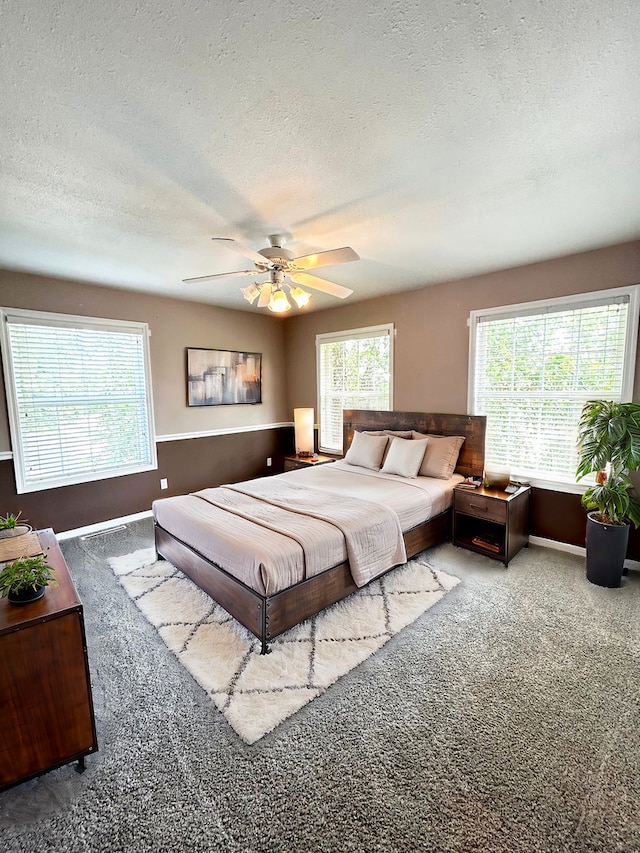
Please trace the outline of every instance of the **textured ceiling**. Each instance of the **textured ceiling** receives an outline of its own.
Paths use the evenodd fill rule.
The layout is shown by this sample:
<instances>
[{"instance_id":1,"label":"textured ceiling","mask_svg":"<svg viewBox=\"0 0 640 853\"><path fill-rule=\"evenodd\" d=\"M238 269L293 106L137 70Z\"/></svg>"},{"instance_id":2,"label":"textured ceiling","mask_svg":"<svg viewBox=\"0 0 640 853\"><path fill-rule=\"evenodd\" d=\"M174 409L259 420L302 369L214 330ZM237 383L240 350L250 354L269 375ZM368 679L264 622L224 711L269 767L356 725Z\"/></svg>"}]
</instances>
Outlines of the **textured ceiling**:
<instances>
[{"instance_id":1,"label":"textured ceiling","mask_svg":"<svg viewBox=\"0 0 640 853\"><path fill-rule=\"evenodd\" d=\"M362 256L359 262L323 268L322 276L354 289L350 301L640 238L640 3L636 0L403 0L340 2L333 0L199 0L49 0L43 3L3 0L0 30L0 266L250 309L238 290L252 279L227 279L185 286L182 278L249 268L251 264L209 240L213 236L234 238L254 249L265 247L267 234L287 233L295 255L349 245ZM319 295L311 301L315 309L337 304L335 298Z\"/></svg>"}]
</instances>

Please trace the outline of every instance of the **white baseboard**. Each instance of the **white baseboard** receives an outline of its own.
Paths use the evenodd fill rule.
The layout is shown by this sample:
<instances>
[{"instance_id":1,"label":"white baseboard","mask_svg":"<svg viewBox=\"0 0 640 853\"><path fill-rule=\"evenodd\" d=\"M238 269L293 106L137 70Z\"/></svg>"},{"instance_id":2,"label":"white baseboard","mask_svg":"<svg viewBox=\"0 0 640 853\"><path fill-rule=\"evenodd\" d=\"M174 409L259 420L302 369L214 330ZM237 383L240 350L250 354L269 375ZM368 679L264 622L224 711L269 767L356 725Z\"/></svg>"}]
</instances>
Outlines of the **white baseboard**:
<instances>
[{"instance_id":1,"label":"white baseboard","mask_svg":"<svg viewBox=\"0 0 640 853\"><path fill-rule=\"evenodd\" d=\"M581 556L586 556L586 549L583 547L546 538L534 536L530 536L529 539L530 544L553 549Z\"/></svg>"},{"instance_id":2,"label":"white baseboard","mask_svg":"<svg viewBox=\"0 0 640 853\"><path fill-rule=\"evenodd\" d=\"M120 527L130 522L145 518L152 517L152 511L149 510L139 513L83 527L55 534L59 541L93 534L105 531L116 527Z\"/></svg>"},{"instance_id":3,"label":"white baseboard","mask_svg":"<svg viewBox=\"0 0 640 853\"><path fill-rule=\"evenodd\" d=\"M530 536L529 539L530 544L550 548L584 557L586 558L586 548L567 543L563 543L555 540L551 540L542 537ZM640 569L640 561L626 559L624 565L625 569L636 570Z\"/></svg>"}]
</instances>

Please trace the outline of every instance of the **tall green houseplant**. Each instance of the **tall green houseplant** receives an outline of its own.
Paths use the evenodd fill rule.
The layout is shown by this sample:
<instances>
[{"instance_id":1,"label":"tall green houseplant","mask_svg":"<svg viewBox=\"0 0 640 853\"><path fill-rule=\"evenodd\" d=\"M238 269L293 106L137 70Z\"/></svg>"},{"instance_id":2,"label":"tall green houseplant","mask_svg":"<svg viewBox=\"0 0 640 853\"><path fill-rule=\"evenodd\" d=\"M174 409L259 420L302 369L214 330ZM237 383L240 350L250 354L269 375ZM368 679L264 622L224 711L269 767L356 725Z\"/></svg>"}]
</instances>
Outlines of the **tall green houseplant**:
<instances>
[{"instance_id":1,"label":"tall green houseplant","mask_svg":"<svg viewBox=\"0 0 640 853\"><path fill-rule=\"evenodd\" d=\"M578 426L578 456L577 479L595 473L595 484L586 488L581 501L588 511L586 539L587 563L587 577L591 582L608 587L618 587L621 583L631 522L637 528L640 524L640 501L634 493L629 472L640 468L640 404L596 400L585 403Z\"/></svg>"},{"instance_id":2,"label":"tall green houseplant","mask_svg":"<svg viewBox=\"0 0 640 853\"><path fill-rule=\"evenodd\" d=\"M618 403L600 400L586 402L582 411L578 429L579 459L577 473L578 480L592 473L596 474L596 483L585 491L581 501L588 510L596 510L600 516L598 520L608 524L622 525L632 522L636 528L640 525L640 501L631 492L633 485L628 472L640 468L640 405L632 403Z\"/></svg>"}]
</instances>

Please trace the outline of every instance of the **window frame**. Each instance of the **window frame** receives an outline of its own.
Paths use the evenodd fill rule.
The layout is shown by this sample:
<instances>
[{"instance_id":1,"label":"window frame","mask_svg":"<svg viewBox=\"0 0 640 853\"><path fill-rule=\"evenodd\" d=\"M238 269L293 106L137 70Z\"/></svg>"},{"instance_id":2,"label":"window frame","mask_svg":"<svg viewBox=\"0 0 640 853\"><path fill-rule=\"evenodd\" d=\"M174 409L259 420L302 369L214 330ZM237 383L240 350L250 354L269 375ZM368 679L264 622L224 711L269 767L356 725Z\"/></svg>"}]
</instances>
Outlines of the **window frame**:
<instances>
[{"instance_id":1,"label":"window frame","mask_svg":"<svg viewBox=\"0 0 640 853\"><path fill-rule=\"evenodd\" d=\"M65 486L97 481L158 469L149 342L150 334L148 324L141 322L109 319L14 308L1 307L0 312L0 339L8 417L17 494L44 491ZM25 459L23 449L23 435L20 426L15 377L15 354L11 345L9 327L13 317L19 324L52 328L80 329L138 335L142 340L142 349L148 435L149 462L125 465L107 470L71 474L39 482L29 477L25 469Z\"/></svg>"},{"instance_id":2,"label":"window frame","mask_svg":"<svg viewBox=\"0 0 640 853\"><path fill-rule=\"evenodd\" d=\"M620 287L544 299L471 311L468 322L469 328L469 354L467 400L467 409L470 414L475 414L476 344L476 330L481 319L491 318L495 319L521 317L525 315L550 313L558 308L565 308L570 310L572 306L581 306L587 307L592 304L612 301L621 296L629 298L625 336L625 349L622 364L622 374L620 402L632 401L637 357L638 329L640 310L640 285L634 284ZM588 487L588 483L571 483L558 480L538 478L529 478L531 485L549 490L580 494ZM512 466L511 475L517 479L519 475L518 470Z\"/></svg>"},{"instance_id":3,"label":"window frame","mask_svg":"<svg viewBox=\"0 0 640 853\"><path fill-rule=\"evenodd\" d=\"M365 339L371 337L389 337L389 384L388 401L389 411L393 410L394 388L394 364L395 328L393 323L387 323L335 332L316 334L316 369L317 407L319 428L318 447L321 452L332 454L343 452L342 441L340 451L323 445L322 440L322 393L320 348L324 344Z\"/></svg>"}]
</instances>

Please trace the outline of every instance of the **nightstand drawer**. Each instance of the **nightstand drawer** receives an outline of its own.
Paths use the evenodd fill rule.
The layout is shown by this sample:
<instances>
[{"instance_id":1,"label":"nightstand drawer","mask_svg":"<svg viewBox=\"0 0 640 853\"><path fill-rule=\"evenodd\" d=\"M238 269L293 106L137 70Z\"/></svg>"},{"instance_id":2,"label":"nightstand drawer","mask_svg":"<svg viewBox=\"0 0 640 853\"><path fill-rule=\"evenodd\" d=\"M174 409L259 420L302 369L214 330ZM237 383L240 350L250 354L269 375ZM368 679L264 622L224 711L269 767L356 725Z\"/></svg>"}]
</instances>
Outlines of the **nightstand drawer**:
<instances>
[{"instance_id":1,"label":"nightstand drawer","mask_svg":"<svg viewBox=\"0 0 640 853\"><path fill-rule=\"evenodd\" d=\"M508 505L507 501L494 499L481 495L459 491L455 494L455 506L456 512L460 512L475 517L485 519L499 523L504 523L507 518Z\"/></svg>"}]
</instances>

